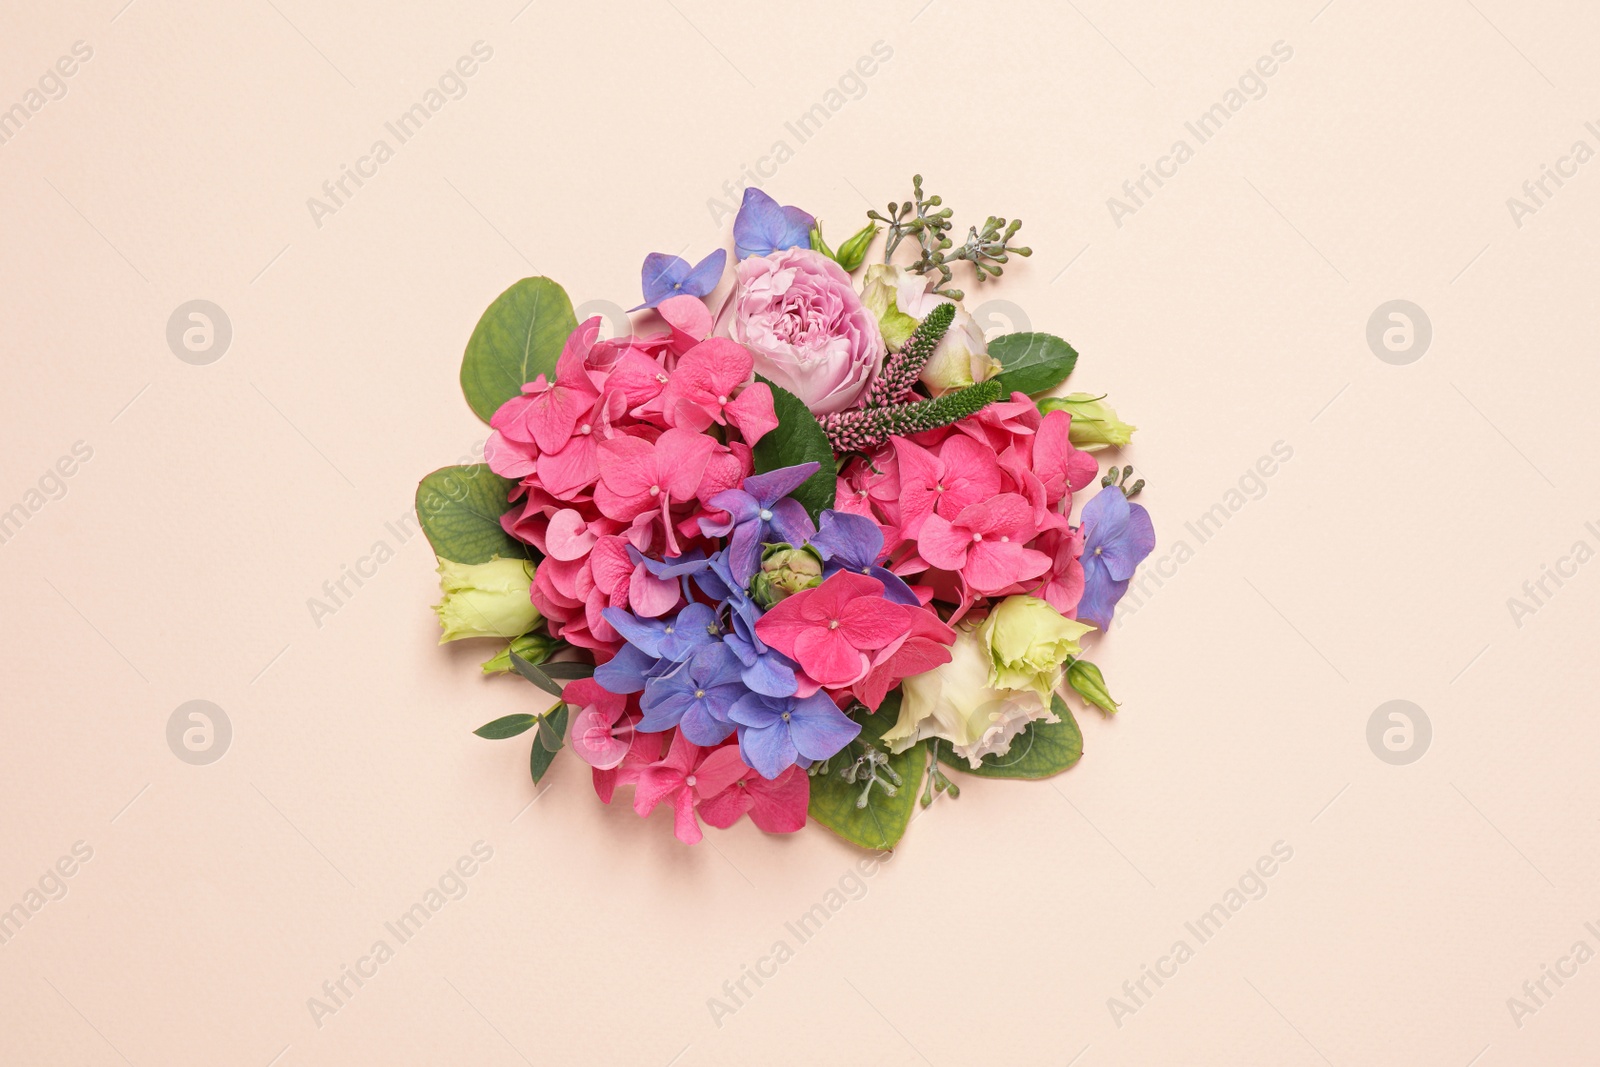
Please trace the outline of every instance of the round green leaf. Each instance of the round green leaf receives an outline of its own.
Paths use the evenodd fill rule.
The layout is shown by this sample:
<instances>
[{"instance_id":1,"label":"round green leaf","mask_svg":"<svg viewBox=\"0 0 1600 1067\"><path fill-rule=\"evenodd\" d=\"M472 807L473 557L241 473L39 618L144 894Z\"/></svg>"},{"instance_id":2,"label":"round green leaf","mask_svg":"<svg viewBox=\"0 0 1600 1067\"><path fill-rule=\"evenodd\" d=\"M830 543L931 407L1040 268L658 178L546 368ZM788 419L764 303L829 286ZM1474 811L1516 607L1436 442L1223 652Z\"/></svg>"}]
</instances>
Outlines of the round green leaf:
<instances>
[{"instance_id":1,"label":"round green leaf","mask_svg":"<svg viewBox=\"0 0 1600 1067\"><path fill-rule=\"evenodd\" d=\"M443 468L428 475L419 483L415 504L421 526L437 556L457 563L472 564L484 563L497 556L505 558L537 558L531 547L511 537L500 525L500 516L509 508L508 495L514 483L496 475L484 464Z\"/></svg>"},{"instance_id":2,"label":"round green leaf","mask_svg":"<svg viewBox=\"0 0 1600 1067\"><path fill-rule=\"evenodd\" d=\"M830 773L811 776L809 817L856 844L874 850L889 850L901 839L914 813L926 760L925 746L919 743L901 754L890 755L888 765L901 779L894 796L889 796L880 785L873 785L867 806L860 808L856 806L865 786L865 782L846 782L835 773L851 751L859 751L859 744L830 759ZM898 717L899 691L889 694L877 712L858 714L863 727L859 740L878 744L880 736Z\"/></svg>"},{"instance_id":3,"label":"round green leaf","mask_svg":"<svg viewBox=\"0 0 1600 1067\"><path fill-rule=\"evenodd\" d=\"M997 377L1008 395L1013 392L1021 392L1033 396L1049 391L1066 379L1075 365L1077 353L1067 342L1051 334L1034 332L1004 334L988 342L988 354L1000 362L1003 369Z\"/></svg>"},{"instance_id":4,"label":"round green leaf","mask_svg":"<svg viewBox=\"0 0 1600 1067\"><path fill-rule=\"evenodd\" d=\"M948 741L938 741L936 751L938 760L948 766L974 776L994 778L1038 779L1052 776L1073 766L1082 757L1083 745L1081 732L1069 707L1057 693L1052 699L1052 709L1060 720L1056 724L1037 719L1014 738L1006 754L984 756L978 768L972 768L967 759L955 755Z\"/></svg>"},{"instance_id":5,"label":"round green leaf","mask_svg":"<svg viewBox=\"0 0 1600 1067\"><path fill-rule=\"evenodd\" d=\"M496 298L480 318L467 344L460 373L462 389L472 410L486 423L505 401L520 394L522 386L542 373L553 379L558 358L566 341L577 325L570 300L561 286L544 276L521 279Z\"/></svg>"}]
</instances>

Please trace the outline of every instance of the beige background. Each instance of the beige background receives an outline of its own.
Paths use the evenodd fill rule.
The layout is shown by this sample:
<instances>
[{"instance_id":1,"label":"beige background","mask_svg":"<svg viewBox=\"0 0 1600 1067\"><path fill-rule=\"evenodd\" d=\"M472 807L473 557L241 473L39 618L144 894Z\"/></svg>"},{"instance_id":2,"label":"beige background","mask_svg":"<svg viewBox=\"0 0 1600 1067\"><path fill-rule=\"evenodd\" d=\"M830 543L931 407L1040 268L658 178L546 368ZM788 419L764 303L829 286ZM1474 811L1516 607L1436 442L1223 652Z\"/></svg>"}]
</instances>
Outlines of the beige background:
<instances>
[{"instance_id":1,"label":"beige background","mask_svg":"<svg viewBox=\"0 0 1600 1067\"><path fill-rule=\"evenodd\" d=\"M1600 121L1600 10L1574 2L1307 0L1290 3L816 3L765 14L734 0L647 0L626 4L102 0L5 7L0 108L16 103L79 40L94 54L0 151L3 510L81 441L93 455L0 549L6 742L0 749L0 909L19 902L78 841L93 855L0 951L4 1064L971 1064L1567 1064L1595 1055L1600 963L1589 962L1520 1021L1506 1002L1600 925L1595 632L1600 565L1584 566L1518 627L1506 601L1597 530L1594 323L1600 163L1584 167L1518 227L1505 203ZM973 781L920 818L895 856L804 945L784 927L843 883L860 855L821 828L775 840L744 824L691 850L672 840L668 818L599 805L582 766L563 757L533 807L525 741L486 743L468 731L531 700L522 682L478 678L475 651L435 649L433 560L423 539L394 536L422 473L469 456L484 436L455 384L461 349L479 312L516 277L548 272L582 301L636 302L639 260L654 249L698 257L725 237L706 203L781 140L793 150L766 187L844 234L921 170L967 225L990 212L1021 217L1035 256L982 295L1081 349L1074 387L1107 392L1131 422L1164 557L1190 549L1096 653L1125 713L1084 717L1087 758L1052 784ZM480 39L493 58L320 228L305 204ZM444 909L319 1027L306 1006L479 840L494 853ZM1120 227L1106 205L1281 40L1294 56ZM164 335L174 308L198 297L224 308L234 336L222 359L200 367L177 360ZM234 734L222 760L192 767L168 750L167 719L193 698L223 707ZM1410 366L1380 362L1365 340L1368 316L1392 298L1424 308L1434 340ZM1368 717L1391 698L1421 706L1434 732L1423 759L1394 767L1368 749ZM1208 944L1185 930L1279 841L1294 855ZM803 145L788 128L880 40L894 55ZM1187 529L1280 441L1293 455L1203 545ZM1106 1002L1182 938L1195 955L1119 1026ZM795 955L718 1026L706 1002L784 939ZM382 540L395 554L319 627L306 604Z\"/></svg>"}]
</instances>

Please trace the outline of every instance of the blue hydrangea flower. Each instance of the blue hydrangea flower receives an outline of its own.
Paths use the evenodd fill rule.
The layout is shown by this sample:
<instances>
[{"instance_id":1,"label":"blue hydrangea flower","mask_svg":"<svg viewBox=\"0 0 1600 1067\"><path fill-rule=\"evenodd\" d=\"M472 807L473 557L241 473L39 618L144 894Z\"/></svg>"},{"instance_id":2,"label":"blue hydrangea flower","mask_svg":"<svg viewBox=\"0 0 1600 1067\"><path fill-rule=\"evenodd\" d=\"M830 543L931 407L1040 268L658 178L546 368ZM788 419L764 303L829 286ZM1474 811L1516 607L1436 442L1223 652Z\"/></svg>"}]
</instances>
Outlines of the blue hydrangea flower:
<instances>
[{"instance_id":1,"label":"blue hydrangea flower","mask_svg":"<svg viewBox=\"0 0 1600 1067\"><path fill-rule=\"evenodd\" d=\"M641 273L641 283L645 302L630 311L654 308L669 297L687 295L703 298L714 290L724 272L727 250L718 248L693 267L682 258L661 253L651 253L645 258Z\"/></svg>"},{"instance_id":2,"label":"blue hydrangea flower","mask_svg":"<svg viewBox=\"0 0 1600 1067\"><path fill-rule=\"evenodd\" d=\"M646 685L640 707L644 714L636 729L643 732L660 732L676 725L688 741L703 746L718 744L734 731L734 726L728 715L732 705L750 692L741 681L742 664L736 655L720 641L702 646L688 659L667 673L652 679Z\"/></svg>"},{"instance_id":3,"label":"blue hydrangea flower","mask_svg":"<svg viewBox=\"0 0 1600 1067\"><path fill-rule=\"evenodd\" d=\"M700 519L701 532L710 537L731 536L726 551L732 577L740 588L746 586L759 568L763 544L777 542L802 545L817 532L804 506L787 496L820 468L817 462L808 462L751 476L745 479L741 489L729 489L716 494L708 502L710 506L729 513L730 520L722 524L705 518Z\"/></svg>"},{"instance_id":4,"label":"blue hydrangea flower","mask_svg":"<svg viewBox=\"0 0 1600 1067\"><path fill-rule=\"evenodd\" d=\"M860 733L860 725L842 713L824 691L819 691L806 698L776 698L753 692L736 702L728 714L739 726L740 757L766 779L774 779L788 767L803 759L807 762L828 758L842 749Z\"/></svg>"},{"instance_id":5,"label":"blue hydrangea flower","mask_svg":"<svg viewBox=\"0 0 1600 1067\"><path fill-rule=\"evenodd\" d=\"M1125 593L1137 566L1154 548L1156 540L1152 522L1145 507L1129 502L1119 485L1105 487L1085 505L1081 517L1084 546L1081 560L1086 584L1076 613L1080 620L1091 622L1104 631L1109 627L1115 606Z\"/></svg>"},{"instance_id":6,"label":"blue hydrangea flower","mask_svg":"<svg viewBox=\"0 0 1600 1067\"><path fill-rule=\"evenodd\" d=\"M752 186L746 189L733 226L736 254L740 260L755 256L762 256L794 247L811 249L810 234L815 225L813 216L796 207L780 205L760 189Z\"/></svg>"},{"instance_id":7,"label":"blue hydrangea flower","mask_svg":"<svg viewBox=\"0 0 1600 1067\"><path fill-rule=\"evenodd\" d=\"M830 510L822 512L819 532L810 539L809 544L824 561L824 579L841 570L867 575L883 583L885 599L910 606L920 606L920 601L903 579L878 564L884 543L882 530L876 522L865 516Z\"/></svg>"}]
</instances>

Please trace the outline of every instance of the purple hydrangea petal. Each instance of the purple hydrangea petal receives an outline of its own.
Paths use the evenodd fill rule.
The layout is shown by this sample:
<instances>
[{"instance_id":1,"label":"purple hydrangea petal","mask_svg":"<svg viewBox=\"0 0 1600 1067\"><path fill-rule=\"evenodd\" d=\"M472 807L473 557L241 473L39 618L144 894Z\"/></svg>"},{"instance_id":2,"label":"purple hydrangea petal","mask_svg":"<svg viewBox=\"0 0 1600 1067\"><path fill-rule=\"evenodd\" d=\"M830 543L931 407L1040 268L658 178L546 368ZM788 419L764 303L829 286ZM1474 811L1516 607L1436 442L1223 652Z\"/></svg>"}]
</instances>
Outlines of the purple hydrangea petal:
<instances>
[{"instance_id":1,"label":"purple hydrangea petal","mask_svg":"<svg viewBox=\"0 0 1600 1067\"><path fill-rule=\"evenodd\" d=\"M860 570L878 563L884 541L882 529L869 517L831 510L821 512L820 530L809 542L824 560L837 562L850 569Z\"/></svg>"},{"instance_id":2,"label":"purple hydrangea petal","mask_svg":"<svg viewBox=\"0 0 1600 1067\"><path fill-rule=\"evenodd\" d=\"M751 496L758 504L757 511L763 508L769 509L779 500L787 496L821 468L815 460L750 476L743 481L743 491ZM712 507L732 511L718 500L727 493L738 492L738 490L729 490L712 497L709 502Z\"/></svg>"},{"instance_id":3,"label":"purple hydrangea petal","mask_svg":"<svg viewBox=\"0 0 1600 1067\"><path fill-rule=\"evenodd\" d=\"M803 505L792 498L786 497L773 504L770 510L773 517L768 523L772 536L762 538L767 542L784 542L796 546L804 544L815 535L816 529Z\"/></svg>"},{"instance_id":4,"label":"purple hydrangea petal","mask_svg":"<svg viewBox=\"0 0 1600 1067\"><path fill-rule=\"evenodd\" d=\"M820 691L809 697L795 701L790 713L789 734L797 752L811 759L826 759L841 750L861 732L861 725L844 714L824 692Z\"/></svg>"},{"instance_id":5,"label":"purple hydrangea petal","mask_svg":"<svg viewBox=\"0 0 1600 1067\"><path fill-rule=\"evenodd\" d=\"M793 247L810 248L810 232L815 223L811 215L795 207L783 207L760 189L753 186L746 189L733 228L736 254L740 260Z\"/></svg>"},{"instance_id":6,"label":"purple hydrangea petal","mask_svg":"<svg viewBox=\"0 0 1600 1067\"><path fill-rule=\"evenodd\" d=\"M768 727L746 727L739 731L739 743L741 756L747 764L768 780L774 779L795 762L798 752L792 741L789 727L780 721Z\"/></svg>"}]
</instances>

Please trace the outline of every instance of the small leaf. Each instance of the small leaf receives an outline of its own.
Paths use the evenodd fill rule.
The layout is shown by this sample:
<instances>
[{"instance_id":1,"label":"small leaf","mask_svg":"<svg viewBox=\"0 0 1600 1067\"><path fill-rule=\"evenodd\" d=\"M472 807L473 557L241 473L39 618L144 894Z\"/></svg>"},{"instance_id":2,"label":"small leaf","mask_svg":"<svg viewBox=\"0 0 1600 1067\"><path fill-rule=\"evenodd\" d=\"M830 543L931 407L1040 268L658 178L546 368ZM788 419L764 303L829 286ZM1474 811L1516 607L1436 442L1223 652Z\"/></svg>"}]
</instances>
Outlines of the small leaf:
<instances>
[{"instance_id":1,"label":"small leaf","mask_svg":"<svg viewBox=\"0 0 1600 1067\"><path fill-rule=\"evenodd\" d=\"M509 656L512 667L517 673L546 692L558 698L562 697L563 693L562 687L548 676L542 668L530 662L513 652L509 652Z\"/></svg>"},{"instance_id":2,"label":"small leaf","mask_svg":"<svg viewBox=\"0 0 1600 1067\"><path fill-rule=\"evenodd\" d=\"M1047 333L1025 332L1001 335L988 342L988 354L1000 362L1003 369L996 379L1003 385L1006 394L1020 392L1033 396L1049 391L1066 379L1073 369L1077 359L1077 353L1066 341Z\"/></svg>"},{"instance_id":3,"label":"small leaf","mask_svg":"<svg viewBox=\"0 0 1600 1067\"><path fill-rule=\"evenodd\" d=\"M415 500L416 514L435 554L441 558L463 564L484 563L495 557L538 559L533 548L508 535L500 525L500 516L509 509L508 496L514 483L493 473L486 464L442 468L429 474L419 483Z\"/></svg>"},{"instance_id":4,"label":"small leaf","mask_svg":"<svg viewBox=\"0 0 1600 1067\"><path fill-rule=\"evenodd\" d=\"M563 704L539 719L539 729L530 753L530 775L535 784L539 783L549 768L558 751L562 748L568 720L569 712L567 705Z\"/></svg>"},{"instance_id":5,"label":"small leaf","mask_svg":"<svg viewBox=\"0 0 1600 1067\"><path fill-rule=\"evenodd\" d=\"M1036 719L1015 737L1006 753L982 757L979 768L973 768L967 759L956 755L947 741L936 741L936 756L945 765L974 776L994 778L1038 779L1052 776L1073 766L1082 757L1083 745L1081 732L1070 709L1057 693L1052 700L1052 709L1060 720L1057 724Z\"/></svg>"},{"instance_id":6,"label":"small leaf","mask_svg":"<svg viewBox=\"0 0 1600 1067\"><path fill-rule=\"evenodd\" d=\"M503 739L517 736L539 723L539 716L520 713L505 716L485 724L474 731L477 736L489 739Z\"/></svg>"},{"instance_id":7,"label":"small leaf","mask_svg":"<svg viewBox=\"0 0 1600 1067\"><path fill-rule=\"evenodd\" d=\"M594 665L578 661L548 661L539 665L542 671L549 679L564 680L571 680L592 677L596 671Z\"/></svg>"},{"instance_id":8,"label":"small leaf","mask_svg":"<svg viewBox=\"0 0 1600 1067\"><path fill-rule=\"evenodd\" d=\"M822 511L832 507L835 499L836 483L834 454L827 436L804 402L787 391L758 375L757 379L766 383L772 390L775 412L780 424L762 437L753 449L755 470L759 473L812 461L819 463L819 471L807 479L790 495L801 503L815 520Z\"/></svg>"},{"instance_id":9,"label":"small leaf","mask_svg":"<svg viewBox=\"0 0 1600 1067\"><path fill-rule=\"evenodd\" d=\"M542 373L552 378L562 347L577 325L570 299L560 285L542 276L521 279L497 297L480 318L466 346L460 376L463 392L473 411L486 423L505 401L520 394L522 386Z\"/></svg>"},{"instance_id":10,"label":"small leaf","mask_svg":"<svg viewBox=\"0 0 1600 1067\"><path fill-rule=\"evenodd\" d=\"M918 743L899 755L890 755L888 765L900 778L892 797L879 785L873 785L865 808L856 807L866 782L845 782L836 772L860 747L853 745L830 759L830 773L811 776L810 817L855 844L880 851L892 849L904 834L913 814L926 760L925 745ZM880 735L898 719L900 694L896 690L886 698L876 713L857 713L863 729L858 740L879 744Z\"/></svg>"}]
</instances>

